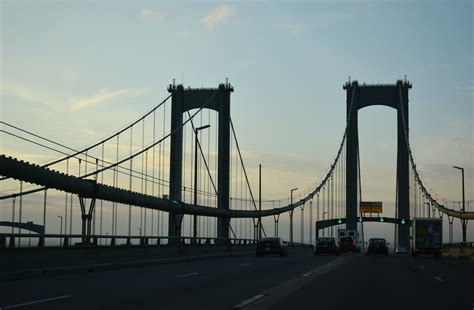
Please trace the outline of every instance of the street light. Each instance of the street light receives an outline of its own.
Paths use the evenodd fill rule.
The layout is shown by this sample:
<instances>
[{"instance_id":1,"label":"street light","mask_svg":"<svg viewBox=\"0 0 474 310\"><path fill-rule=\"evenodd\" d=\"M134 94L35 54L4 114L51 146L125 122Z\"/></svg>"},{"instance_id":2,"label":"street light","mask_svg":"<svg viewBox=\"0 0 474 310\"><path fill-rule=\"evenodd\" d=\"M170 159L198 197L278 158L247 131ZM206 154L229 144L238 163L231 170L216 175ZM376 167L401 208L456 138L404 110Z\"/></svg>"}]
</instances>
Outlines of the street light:
<instances>
[{"instance_id":1,"label":"street light","mask_svg":"<svg viewBox=\"0 0 474 310\"><path fill-rule=\"evenodd\" d=\"M60 235L62 234L62 231L63 217L59 215L58 216L60 219ZM60 246L62 246L62 238L60 237Z\"/></svg>"},{"instance_id":2,"label":"street light","mask_svg":"<svg viewBox=\"0 0 474 310\"><path fill-rule=\"evenodd\" d=\"M464 168L456 166L453 166L453 168L460 170L462 175L462 198L463 202L462 207L462 212L465 212L465 196L464 177ZM467 220L465 220L461 219L462 229L462 234L463 242L466 242L466 236Z\"/></svg>"},{"instance_id":3,"label":"street light","mask_svg":"<svg viewBox=\"0 0 474 310\"><path fill-rule=\"evenodd\" d=\"M290 244L293 244L293 215L294 209L292 208L290 212ZM297 190L298 190L298 188L294 188L290 190L290 199L291 207L293 204L293 192Z\"/></svg>"},{"instance_id":4,"label":"street light","mask_svg":"<svg viewBox=\"0 0 474 310\"><path fill-rule=\"evenodd\" d=\"M210 125L208 124L194 129L195 137L195 145L194 154L195 152L194 161L194 205L197 206L197 161L198 155L197 157L198 145L198 131L206 129L210 127ZM193 226L193 237L197 239L197 215L194 215ZM195 243L196 239L194 239Z\"/></svg>"}]
</instances>

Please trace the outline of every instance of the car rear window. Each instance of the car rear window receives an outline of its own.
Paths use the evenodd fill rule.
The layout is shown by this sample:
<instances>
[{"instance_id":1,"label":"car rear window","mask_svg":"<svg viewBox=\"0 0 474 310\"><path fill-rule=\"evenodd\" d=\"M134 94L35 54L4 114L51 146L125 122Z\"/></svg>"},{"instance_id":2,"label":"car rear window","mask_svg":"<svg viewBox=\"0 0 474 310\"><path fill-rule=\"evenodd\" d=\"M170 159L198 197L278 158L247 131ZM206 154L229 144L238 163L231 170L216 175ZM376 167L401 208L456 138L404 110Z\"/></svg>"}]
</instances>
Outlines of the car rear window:
<instances>
[{"instance_id":1,"label":"car rear window","mask_svg":"<svg viewBox=\"0 0 474 310\"><path fill-rule=\"evenodd\" d=\"M317 243L320 244L334 244L335 242L336 241L332 238L322 238L318 239Z\"/></svg>"},{"instance_id":2,"label":"car rear window","mask_svg":"<svg viewBox=\"0 0 474 310\"><path fill-rule=\"evenodd\" d=\"M341 238L340 241L341 244L351 244L353 243L353 239L349 237L343 237L345 238Z\"/></svg>"},{"instance_id":3,"label":"car rear window","mask_svg":"<svg viewBox=\"0 0 474 310\"><path fill-rule=\"evenodd\" d=\"M263 244L280 244L280 238L264 238L258 241L260 242L258 243Z\"/></svg>"},{"instance_id":4,"label":"car rear window","mask_svg":"<svg viewBox=\"0 0 474 310\"><path fill-rule=\"evenodd\" d=\"M370 241L368 242L375 244L381 245L386 243L386 240L384 239L370 239Z\"/></svg>"}]
</instances>

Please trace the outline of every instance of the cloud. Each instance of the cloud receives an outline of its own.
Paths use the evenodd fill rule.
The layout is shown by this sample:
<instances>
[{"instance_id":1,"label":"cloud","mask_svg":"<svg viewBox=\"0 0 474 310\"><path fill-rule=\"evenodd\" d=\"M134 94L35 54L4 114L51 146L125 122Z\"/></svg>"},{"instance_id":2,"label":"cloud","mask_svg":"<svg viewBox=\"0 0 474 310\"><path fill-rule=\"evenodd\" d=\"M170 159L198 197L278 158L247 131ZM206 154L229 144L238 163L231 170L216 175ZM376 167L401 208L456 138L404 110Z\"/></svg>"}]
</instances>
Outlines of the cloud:
<instances>
[{"instance_id":1,"label":"cloud","mask_svg":"<svg viewBox=\"0 0 474 310\"><path fill-rule=\"evenodd\" d=\"M51 91L44 87L39 87L35 85L25 85L14 82L6 81L0 85L0 94L13 97L18 99L36 104L40 104L42 108L52 109L57 107L59 103L64 101L65 97L61 94L55 91Z\"/></svg>"},{"instance_id":2,"label":"cloud","mask_svg":"<svg viewBox=\"0 0 474 310\"><path fill-rule=\"evenodd\" d=\"M161 23L165 21L166 17L166 15L156 10L154 10L142 8L139 12L139 17L141 20L148 21L156 21Z\"/></svg>"},{"instance_id":3,"label":"cloud","mask_svg":"<svg viewBox=\"0 0 474 310\"><path fill-rule=\"evenodd\" d=\"M235 11L235 7L231 5L223 5L216 8L209 14L201 19L201 21L205 26L210 31L214 30L215 26L226 21L233 15Z\"/></svg>"},{"instance_id":4,"label":"cloud","mask_svg":"<svg viewBox=\"0 0 474 310\"><path fill-rule=\"evenodd\" d=\"M108 91L104 89L99 92L93 96L88 98L75 100L70 100L72 106L71 111L77 110L96 105L99 103L111 100L112 99L118 99L139 96L149 90L145 89L126 89L114 91Z\"/></svg>"}]
</instances>

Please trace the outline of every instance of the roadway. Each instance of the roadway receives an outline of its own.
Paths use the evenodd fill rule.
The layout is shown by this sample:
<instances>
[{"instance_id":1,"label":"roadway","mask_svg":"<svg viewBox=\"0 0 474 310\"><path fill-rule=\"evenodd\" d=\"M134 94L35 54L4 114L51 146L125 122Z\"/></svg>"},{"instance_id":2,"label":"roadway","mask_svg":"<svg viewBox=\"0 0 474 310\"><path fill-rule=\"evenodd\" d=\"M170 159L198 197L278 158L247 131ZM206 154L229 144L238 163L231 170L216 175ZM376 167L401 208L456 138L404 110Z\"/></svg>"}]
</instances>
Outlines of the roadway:
<instances>
[{"instance_id":1,"label":"roadway","mask_svg":"<svg viewBox=\"0 0 474 310\"><path fill-rule=\"evenodd\" d=\"M293 254L288 257L271 256L260 258L252 256L220 259L84 274L74 274L44 278L29 279L0 283L0 309L7 309L198 309L230 309L234 308L257 309L359 309L474 309L474 263L469 260L456 260L425 258L412 258L408 256L381 256L369 257L359 254L347 254L339 256L313 256L305 253Z\"/></svg>"}]
</instances>

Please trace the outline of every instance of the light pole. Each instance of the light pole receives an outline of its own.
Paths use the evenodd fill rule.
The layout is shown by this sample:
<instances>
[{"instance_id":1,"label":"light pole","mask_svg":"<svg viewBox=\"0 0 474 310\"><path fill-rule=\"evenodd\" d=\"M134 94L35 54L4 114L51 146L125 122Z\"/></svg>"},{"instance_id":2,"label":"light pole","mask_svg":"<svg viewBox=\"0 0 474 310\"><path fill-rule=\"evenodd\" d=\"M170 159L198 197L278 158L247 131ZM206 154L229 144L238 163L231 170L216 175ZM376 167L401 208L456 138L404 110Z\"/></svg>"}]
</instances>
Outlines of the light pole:
<instances>
[{"instance_id":1,"label":"light pole","mask_svg":"<svg viewBox=\"0 0 474 310\"><path fill-rule=\"evenodd\" d=\"M291 209L290 212L290 244L293 244L293 215L294 209ZM294 188L290 190L290 199L291 207L293 204L293 192L297 190L298 190L298 188Z\"/></svg>"},{"instance_id":2,"label":"light pole","mask_svg":"<svg viewBox=\"0 0 474 310\"><path fill-rule=\"evenodd\" d=\"M464 168L456 166L453 166L453 168L460 170L461 170L462 178L462 202L463 200L462 207L462 212L465 212L465 196L464 177ZM461 219L462 229L462 238L463 242L466 242L466 234L467 224L467 220Z\"/></svg>"},{"instance_id":3,"label":"light pole","mask_svg":"<svg viewBox=\"0 0 474 310\"><path fill-rule=\"evenodd\" d=\"M259 224L258 231L258 239L260 240L262 237L262 220L261 216L262 202L262 196L261 171L262 166L263 165L259 164L259 211L258 226Z\"/></svg>"},{"instance_id":4,"label":"light pole","mask_svg":"<svg viewBox=\"0 0 474 310\"><path fill-rule=\"evenodd\" d=\"M194 129L195 137L195 142L194 155L195 153L194 160L194 205L197 206L197 170L198 172L197 165L197 161L198 155L197 157L198 145L198 132L205 129L210 127L210 125L206 125L204 126L198 127ZM193 224L193 232L194 242L196 242L197 234L197 215L194 215Z\"/></svg>"},{"instance_id":5,"label":"light pole","mask_svg":"<svg viewBox=\"0 0 474 310\"><path fill-rule=\"evenodd\" d=\"M58 215L58 218L60 218L60 235L62 234L62 230L63 218L62 216ZM62 246L62 237L60 237L60 246Z\"/></svg>"},{"instance_id":6,"label":"light pole","mask_svg":"<svg viewBox=\"0 0 474 310\"><path fill-rule=\"evenodd\" d=\"M323 222L325 219L325 214L328 214L330 212L326 211L324 212L323 212L322 216L323 218ZM324 232L324 228L323 231L323 237L325 235Z\"/></svg>"}]
</instances>

